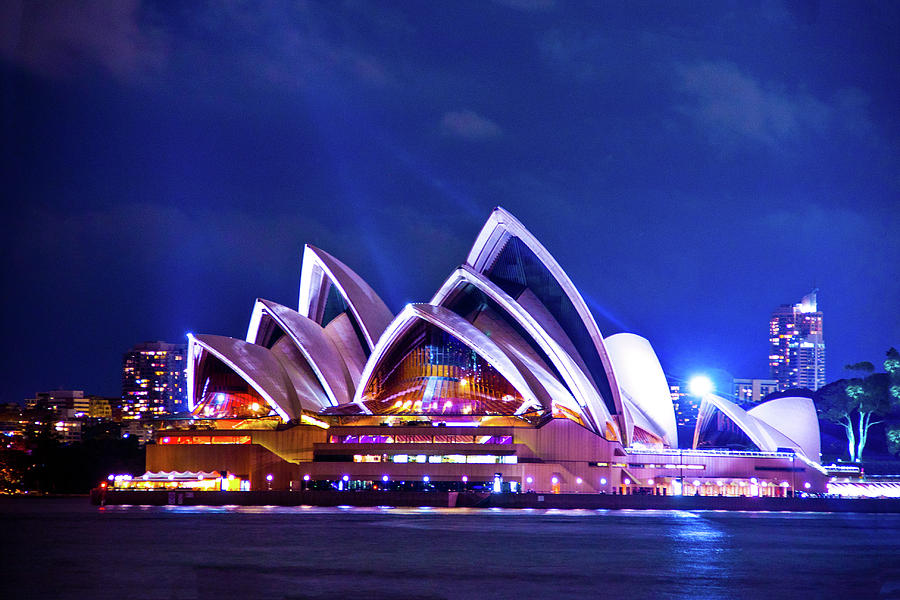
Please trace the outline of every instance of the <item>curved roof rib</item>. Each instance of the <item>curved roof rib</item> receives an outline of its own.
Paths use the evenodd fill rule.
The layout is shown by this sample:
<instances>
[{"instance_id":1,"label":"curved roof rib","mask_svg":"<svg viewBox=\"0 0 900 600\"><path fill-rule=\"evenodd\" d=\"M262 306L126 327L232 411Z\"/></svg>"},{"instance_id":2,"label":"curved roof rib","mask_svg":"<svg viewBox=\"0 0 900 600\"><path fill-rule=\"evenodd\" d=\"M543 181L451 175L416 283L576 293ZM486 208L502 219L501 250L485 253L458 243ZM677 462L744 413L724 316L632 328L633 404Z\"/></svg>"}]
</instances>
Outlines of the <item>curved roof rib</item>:
<instances>
[{"instance_id":1,"label":"curved roof rib","mask_svg":"<svg viewBox=\"0 0 900 600\"><path fill-rule=\"evenodd\" d=\"M479 273L483 273L496 284L500 278L492 271L509 244L517 240L535 257L545 271L547 281L552 280L562 293L576 316L566 323L558 317L563 311L563 298L540 297L541 291L528 288L518 294L510 294L531 313L545 312L540 317L551 322L544 322L544 328L583 365L586 373L605 402L609 412L621 413L622 405L615 374L605 348L602 336L594 318L580 294L568 276L548 251L518 220L505 210L499 207L494 209L478 236L469 254L466 263ZM518 272L514 276L525 279L534 274L529 268L535 265L514 265L511 270ZM520 255L521 249L517 245L512 247L512 251Z\"/></svg>"},{"instance_id":2,"label":"curved roof rib","mask_svg":"<svg viewBox=\"0 0 900 600\"><path fill-rule=\"evenodd\" d=\"M408 304L398 315L383 334L365 368L353 399L364 411L363 395L376 369L394 344L402 340L404 334L415 322L422 320L443 330L464 343L501 374L516 390L523 397L523 404L538 407L542 405L513 360L493 341L486 335L460 316L445 308L428 304Z\"/></svg>"},{"instance_id":3,"label":"curved roof rib","mask_svg":"<svg viewBox=\"0 0 900 600\"><path fill-rule=\"evenodd\" d=\"M211 354L226 365L255 389L282 418L288 420L299 418L302 409L293 384L278 358L268 349L239 339L214 335L190 335L189 340L189 407L193 411L196 391L192 388L195 383L193 373L203 359L203 352Z\"/></svg>"},{"instance_id":4,"label":"curved roof rib","mask_svg":"<svg viewBox=\"0 0 900 600\"><path fill-rule=\"evenodd\" d=\"M339 260L322 250L307 244L304 249L301 271L301 279L298 312L325 327L330 323L322 321L333 315L325 314L331 288L335 288L352 316L359 334L364 340L366 356L373 351L378 339L392 320L392 314L380 297L361 277Z\"/></svg>"},{"instance_id":5,"label":"curved roof rib","mask_svg":"<svg viewBox=\"0 0 900 600\"><path fill-rule=\"evenodd\" d=\"M804 454L813 461L819 461L821 452L821 442L819 424L814 403L810 398L800 397L782 397L758 405L750 409L747 414L759 420L778 430L799 444Z\"/></svg>"},{"instance_id":6,"label":"curved roof rib","mask_svg":"<svg viewBox=\"0 0 900 600\"><path fill-rule=\"evenodd\" d=\"M719 409L739 427L761 451L774 452L781 448L791 448L805 455L804 449L796 442L768 423L749 414L736 404L718 396L711 394L704 397L703 401L706 407L701 406L701 413L710 407ZM698 418L698 423L694 438L694 448L699 442L699 430L702 419L700 414ZM806 456L818 461L818 456L812 457Z\"/></svg>"},{"instance_id":7,"label":"curved roof rib","mask_svg":"<svg viewBox=\"0 0 900 600\"><path fill-rule=\"evenodd\" d=\"M319 324L291 309L277 303L262 299L256 299L248 330L246 341L269 348L275 344L279 329L290 338L316 376L329 399L328 405L335 406L349 402L353 392L353 383L344 361L337 348Z\"/></svg>"},{"instance_id":8,"label":"curved roof rib","mask_svg":"<svg viewBox=\"0 0 900 600\"><path fill-rule=\"evenodd\" d=\"M457 292L470 285L475 287L507 314L542 352L561 379L564 395L571 397L574 405L566 407L581 414L585 424L593 430L603 433L605 423L614 423L610 413L588 377L579 365L543 327L536 318L498 286L468 265L462 265L453 272L430 301L432 305L447 306L451 305ZM557 392L556 399L562 397Z\"/></svg>"},{"instance_id":9,"label":"curved roof rib","mask_svg":"<svg viewBox=\"0 0 900 600\"><path fill-rule=\"evenodd\" d=\"M656 435L670 447L678 447L678 440L674 408L666 378L656 354L648 340L640 336L629 333L620 333L608 337L604 341L620 387L626 394L634 408L642 413L644 419L652 425L650 432ZM632 439L631 432L635 422L634 416L626 414L627 439Z\"/></svg>"}]
</instances>

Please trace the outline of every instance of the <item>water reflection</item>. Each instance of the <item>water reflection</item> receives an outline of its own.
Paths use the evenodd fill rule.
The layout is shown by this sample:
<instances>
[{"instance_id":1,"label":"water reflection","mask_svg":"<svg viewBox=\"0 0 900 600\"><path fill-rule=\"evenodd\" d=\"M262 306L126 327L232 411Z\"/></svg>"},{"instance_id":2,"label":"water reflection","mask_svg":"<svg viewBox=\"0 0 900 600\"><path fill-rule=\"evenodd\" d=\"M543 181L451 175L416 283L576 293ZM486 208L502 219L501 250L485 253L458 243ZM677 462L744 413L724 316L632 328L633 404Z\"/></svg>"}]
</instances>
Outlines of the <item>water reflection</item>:
<instances>
[{"instance_id":1,"label":"water reflection","mask_svg":"<svg viewBox=\"0 0 900 600\"><path fill-rule=\"evenodd\" d=\"M0 520L6 546L18 550L4 555L4 597L55 598L300 598L492 598L599 597L729 598L749 589L753 597L845 597L876 596L884 574L895 568L900 549L900 515L854 515L693 511L543 510L369 507L365 508L256 506L92 507L83 502L32 502L2 505Z\"/></svg>"}]
</instances>

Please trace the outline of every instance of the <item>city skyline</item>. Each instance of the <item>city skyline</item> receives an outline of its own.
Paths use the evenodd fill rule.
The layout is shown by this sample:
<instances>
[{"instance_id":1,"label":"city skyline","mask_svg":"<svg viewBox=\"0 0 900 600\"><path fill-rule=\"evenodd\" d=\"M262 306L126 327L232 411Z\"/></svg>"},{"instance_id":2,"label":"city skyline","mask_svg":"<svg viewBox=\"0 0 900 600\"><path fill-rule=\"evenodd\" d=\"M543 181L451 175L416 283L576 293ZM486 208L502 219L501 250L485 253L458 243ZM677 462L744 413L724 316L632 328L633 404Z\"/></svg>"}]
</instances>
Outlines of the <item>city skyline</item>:
<instances>
[{"instance_id":1,"label":"city skyline","mask_svg":"<svg viewBox=\"0 0 900 600\"><path fill-rule=\"evenodd\" d=\"M419 4L295 5L275 2L265 10L214 5L178 10L154 3L100 4L69 9L11 3L1 9L0 77L4 88L3 174L12 210L3 231L13 252L2 268L17 293L5 296L4 329L16 346L4 359L4 403L60 387L118 396L121 353L144 339L183 343L188 332L216 331L240 338L256 295L290 305L299 285L296 259L307 241L337 256L372 284L395 315L408 302L426 302L442 275L462 262L467 241L495 205L508 207L545 243L582 292L605 337L623 331L650 335L667 375L683 376L717 367L739 378L767 378L768 316L818 286L828 342L827 382L843 376L842 365L865 360L878 364L900 338L898 263L900 132L897 116L900 10L894 5L768 4L757 11L731 7L627 9L546 2L473 3L443 10Z\"/></svg>"}]
</instances>

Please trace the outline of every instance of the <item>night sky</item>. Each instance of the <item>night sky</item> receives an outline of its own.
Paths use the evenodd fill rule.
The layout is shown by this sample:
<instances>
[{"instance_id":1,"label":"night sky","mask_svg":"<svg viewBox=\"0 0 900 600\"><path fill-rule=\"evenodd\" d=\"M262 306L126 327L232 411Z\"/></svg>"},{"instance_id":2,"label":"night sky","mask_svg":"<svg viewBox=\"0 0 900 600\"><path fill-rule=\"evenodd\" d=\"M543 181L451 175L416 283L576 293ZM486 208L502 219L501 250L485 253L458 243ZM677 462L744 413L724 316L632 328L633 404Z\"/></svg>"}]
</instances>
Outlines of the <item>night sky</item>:
<instances>
[{"instance_id":1,"label":"night sky","mask_svg":"<svg viewBox=\"0 0 900 600\"><path fill-rule=\"evenodd\" d=\"M844 375L842 365L867 359L880 364L886 349L900 340L900 2L572 2L545 0L372 2L222 1L187 3L119 1L0 2L0 98L2 113L4 340L0 401L17 401L58 386L118 397L122 351L143 340L183 341L186 331L243 337L256 296L296 307L302 244L311 242L338 257L365 278L396 313L408 301L426 301L461 261L494 205L509 209L544 243L579 287L605 335L628 330L650 338L667 373L678 377L717 367L740 377L767 377L767 326L771 310L820 287L830 380Z\"/></svg>"}]
</instances>

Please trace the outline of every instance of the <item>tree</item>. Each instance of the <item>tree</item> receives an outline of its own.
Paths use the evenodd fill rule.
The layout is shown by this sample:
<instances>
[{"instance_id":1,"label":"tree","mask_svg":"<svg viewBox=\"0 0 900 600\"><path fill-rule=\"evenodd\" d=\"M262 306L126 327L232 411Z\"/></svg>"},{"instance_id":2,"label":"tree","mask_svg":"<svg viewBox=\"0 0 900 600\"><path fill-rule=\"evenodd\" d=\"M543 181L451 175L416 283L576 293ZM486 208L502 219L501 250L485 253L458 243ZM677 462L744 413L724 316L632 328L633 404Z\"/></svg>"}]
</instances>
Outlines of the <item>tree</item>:
<instances>
[{"instance_id":1,"label":"tree","mask_svg":"<svg viewBox=\"0 0 900 600\"><path fill-rule=\"evenodd\" d=\"M850 371L859 371L867 373L872 373L875 367L872 362L867 361L864 361L852 364L845 365L844 369Z\"/></svg>"},{"instance_id":2,"label":"tree","mask_svg":"<svg viewBox=\"0 0 900 600\"><path fill-rule=\"evenodd\" d=\"M886 431L886 435L888 450L890 453L895 455L900 454L900 425L890 425Z\"/></svg>"},{"instance_id":3,"label":"tree","mask_svg":"<svg viewBox=\"0 0 900 600\"><path fill-rule=\"evenodd\" d=\"M823 419L840 425L844 428L848 442L849 458L851 462L856 460L856 441L855 430L852 418L852 401L845 391L850 381L842 379L826 385L817 391L815 402L817 410Z\"/></svg>"},{"instance_id":4,"label":"tree","mask_svg":"<svg viewBox=\"0 0 900 600\"><path fill-rule=\"evenodd\" d=\"M892 402L896 405L900 404L900 353L893 347L886 352L887 357L883 364L886 372L889 377L889 392L892 398ZM900 424L890 424L886 429L886 437L889 452L896 455L900 454Z\"/></svg>"},{"instance_id":5,"label":"tree","mask_svg":"<svg viewBox=\"0 0 900 600\"><path fill-rule=\"evenodd\" d=\"M895 403L900 403L900 352L892 347L886 353L887 357L883 364L885 371L888 375L890 380L889 384L890 386L889 390L892 398Z\"/></svg>"},{"instance_id":6,"label":"tree","mask_svg":"<svg viewBox=\"0 0 900 600\"><path fill-rule=\"evenodd\" d=\"M884 416L891 410L893 397L889 392L889 375L885 373L873 373L864 378L842 379L825 386L817 392L815 401L818 411L823 418L840 425L844 428L848 441L848 451L850 460L856 462L861 460L871 427L882 422L878 417Z\"/></svg>"},{"instance_id":7,"label":"tree","mask_svg":"<svg viewBox=\"0 0 900 600\"><path fill-rule=\"evenodd\" d=\"M889 394L888 376L883 373L875 373L861 380L855 380L847 388L847 394L852 397L856 405L856 410L859 416L858 421L858 440L856 460L861 461L864 448L868 438L869 431L872 426L882 422L882 420L872 420L885 415L891 410L891 398Z\"/></svg>"}]
</instances>

